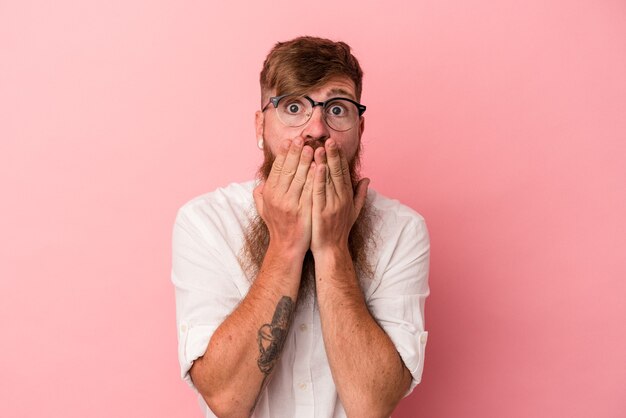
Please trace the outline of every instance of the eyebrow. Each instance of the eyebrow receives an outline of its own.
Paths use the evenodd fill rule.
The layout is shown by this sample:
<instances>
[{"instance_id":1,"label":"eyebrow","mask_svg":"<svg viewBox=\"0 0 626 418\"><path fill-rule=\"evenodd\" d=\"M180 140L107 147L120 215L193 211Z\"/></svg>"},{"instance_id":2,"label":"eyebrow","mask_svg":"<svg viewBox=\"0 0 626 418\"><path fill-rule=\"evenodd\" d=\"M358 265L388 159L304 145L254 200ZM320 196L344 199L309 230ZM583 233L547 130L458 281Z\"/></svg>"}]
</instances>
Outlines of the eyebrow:
<instances>
[{"instance_id":1,"label":"eyebrow","mask_svg":"<svg viewBox=\"0 0 626 418\"><path fill-rule=\"evenodd\" d=\"M353 100L355 100L355 98L352 94L352 93L344 89L340 88L333 88L328 92L327 97L330 97L336 95L342 95Z\"/></svg>"}]
</instances>

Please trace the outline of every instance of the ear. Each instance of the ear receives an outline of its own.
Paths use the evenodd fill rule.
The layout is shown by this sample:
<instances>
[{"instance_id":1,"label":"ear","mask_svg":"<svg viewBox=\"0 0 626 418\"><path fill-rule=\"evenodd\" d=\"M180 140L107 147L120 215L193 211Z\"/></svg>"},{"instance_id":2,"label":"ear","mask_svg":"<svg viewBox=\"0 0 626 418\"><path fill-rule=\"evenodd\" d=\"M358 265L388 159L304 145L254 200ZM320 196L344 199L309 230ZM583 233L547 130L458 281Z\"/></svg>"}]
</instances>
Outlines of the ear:
<instances>
[{"instance_id":1,"label":"ear","mask_svg":"<svg viewBox=\"0 0 626 418\"><path fill-rule=\"evenodd\" d=\"M364 116L361 116L359 124L360 130L359 135L359 139L360 139L364 131L365 127L365 120Z\"/></svg>"},{"instance_id":2,"label":"ear","mask_svg":"<svg viewBox=\"0 0 626 418\"><path fill-rule=\"evenodd\" d=\"M260 149L263 149L263 145L264 137L263 139L264 125L264 115L262 111L259 110L255 112L255 130L257 145Z\"/></svg>"}]
</instances>

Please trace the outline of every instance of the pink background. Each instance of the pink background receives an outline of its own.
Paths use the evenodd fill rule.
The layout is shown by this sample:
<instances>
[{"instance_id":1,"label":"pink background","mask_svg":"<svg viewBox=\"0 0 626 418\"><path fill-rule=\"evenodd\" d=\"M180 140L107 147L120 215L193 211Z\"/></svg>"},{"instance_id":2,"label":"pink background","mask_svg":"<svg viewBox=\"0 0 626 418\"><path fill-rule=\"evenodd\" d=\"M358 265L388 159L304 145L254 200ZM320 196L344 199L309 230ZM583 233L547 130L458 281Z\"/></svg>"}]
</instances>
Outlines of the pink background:
<instances>
[{"instance_id":1,"label":"pink background","mask_svg":"<svg viewBox=\"0 0 626 418\"><path fill-rule=\"evenodd\" d=\"M623 0L525 1L308 2L293 10L291 1L254 2L229 5L196 1L0 1L0 185L2 189L0 307L2 330L0 337L0 417L199 417L194 394L178 377L173 287L170 283L171 228L177 208L189 199L226 183L250 179L261 157L254 142L253 113L259 106L258 74L264 57L274 42L307 33L350 42L365 69L363 104L367 104L364 173L372 178L372 187L413 207L426 217L432 240L431 296L425 308L429 338L423 382L393 415L399 417L624 417L626 405L626 5Z\"/></svg>"}]
</instances>

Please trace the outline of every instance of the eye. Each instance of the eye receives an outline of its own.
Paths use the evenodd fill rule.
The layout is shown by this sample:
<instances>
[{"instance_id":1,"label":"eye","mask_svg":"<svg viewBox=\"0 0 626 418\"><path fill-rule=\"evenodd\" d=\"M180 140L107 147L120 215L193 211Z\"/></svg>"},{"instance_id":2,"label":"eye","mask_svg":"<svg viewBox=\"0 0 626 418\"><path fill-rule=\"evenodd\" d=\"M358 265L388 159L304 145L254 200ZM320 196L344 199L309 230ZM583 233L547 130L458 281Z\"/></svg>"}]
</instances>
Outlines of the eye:
<instances>
[{"instance_id":1,"label":"eye","mask_svg":"<svg viewBox=\"0 0 626 418\"><path fill-rule=\"evenodd\" d=\"M305 106L300 99L295 99L293 98L280 103L280 107L283 112L289 115L296 115L300 114L305 111Z\"/></svg>"},{"instance_id":2,"label":"eye","mask_svg":"<svg viewBox=\"0 0 626 418\"><path fill-rule=\"evenodd\" d=\"M338 117L342 116L346 116L348 112L347 106L340 102L334 102L329 105L327 109L327 112L329 116Z\"/></svg>"}]
</instances>

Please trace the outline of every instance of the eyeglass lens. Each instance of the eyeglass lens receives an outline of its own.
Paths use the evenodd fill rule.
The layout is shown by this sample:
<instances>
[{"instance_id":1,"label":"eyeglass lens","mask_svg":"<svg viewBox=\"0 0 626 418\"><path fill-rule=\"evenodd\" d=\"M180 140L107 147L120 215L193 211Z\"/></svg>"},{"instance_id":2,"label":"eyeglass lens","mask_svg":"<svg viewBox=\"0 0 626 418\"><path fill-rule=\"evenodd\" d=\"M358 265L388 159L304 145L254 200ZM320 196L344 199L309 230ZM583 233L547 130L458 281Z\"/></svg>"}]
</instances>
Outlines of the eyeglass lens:
<instances>
[{"instance_id":1,"label":"eyeglass lens","mask_svg":"<svg viewBox=\"0 0 626 418\"><path fill-rule=\"evenodd\" d=\"M345 131L350 129L357 123L359 116L357 107L349 101L339 98L329 100L325 105L323 109L323 116L330 127L338 131ZM310 101L306 98L302 96L286 96L280 100L276 109L281 122L288 126L295 127L303 125L311 118L313 111L313 107Z\"/></svg>"}]
</instances>

